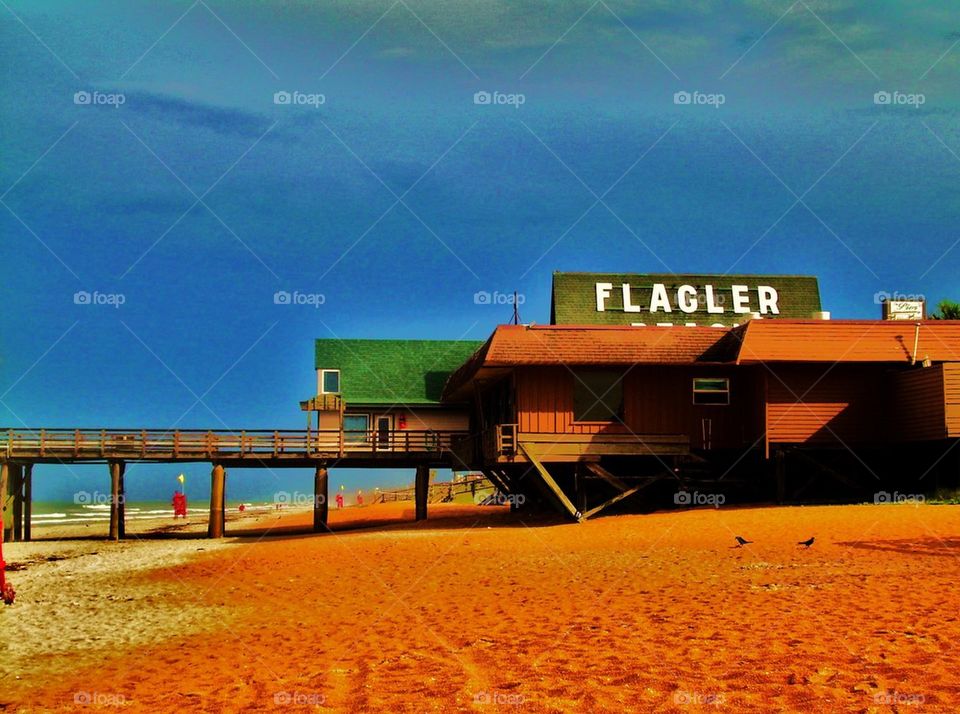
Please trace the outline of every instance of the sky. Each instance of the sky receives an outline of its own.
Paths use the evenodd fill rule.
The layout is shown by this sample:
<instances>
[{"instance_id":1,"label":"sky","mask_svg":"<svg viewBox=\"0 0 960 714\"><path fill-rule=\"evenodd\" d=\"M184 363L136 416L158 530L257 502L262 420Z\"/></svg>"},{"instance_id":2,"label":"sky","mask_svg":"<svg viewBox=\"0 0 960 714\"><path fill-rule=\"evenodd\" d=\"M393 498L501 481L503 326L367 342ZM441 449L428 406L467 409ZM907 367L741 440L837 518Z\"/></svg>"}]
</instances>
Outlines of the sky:
<instances>
[{"instance_id":1,"label":"sky","mask_svg":"<svg viewBox=\"0 0 960 714\"><path fill-rule=\"evenodd\" d=\"M810 274L819 276L824 307L836 318L878 317L877 292L960 299L960 124L960 12L954 3L828 0L595 2L384 0L327 2L58 2L0 1L0 228L0 424L12 427L303 428L297 401L314 393L313 340L318 337L483 338L510 316L510 306L474 302L478 291L522 294L522 320L547 323L553 270ZM35 498L67 498L78 489L108 488L105 467L40 466ZM229 478L230 498L310 487L310 474L246 471ZM166 497L178 469L139 464L128 471L130 499ZM408 473L338 471L332 476L350 489L409 482ZM197 497L206 496L208 465L186 468ZM278 290L308 296L304 304L275 304Z\"/></svg>"}]
</instances>

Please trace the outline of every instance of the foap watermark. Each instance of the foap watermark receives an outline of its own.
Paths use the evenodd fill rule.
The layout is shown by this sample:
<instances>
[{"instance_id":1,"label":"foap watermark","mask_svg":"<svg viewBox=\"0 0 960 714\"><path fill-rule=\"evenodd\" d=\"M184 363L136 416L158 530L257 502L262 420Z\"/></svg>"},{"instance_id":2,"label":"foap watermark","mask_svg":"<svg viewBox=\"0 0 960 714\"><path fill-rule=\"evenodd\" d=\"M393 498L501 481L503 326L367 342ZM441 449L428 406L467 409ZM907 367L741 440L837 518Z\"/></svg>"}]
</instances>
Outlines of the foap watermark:
<instances>
[{"instance_id":1,"label":"foap watermark","mask_svg":"<svg viewBox=\"0 0 960 714\"><path fill-rule=\"evenodd\" d=\"M122 93L106 93L98 91L93 91L79 90L74 93L73 98L73 104L81 106L110 106L117 108L126 103L126 96Z\"/></svg>"},{"instance_id":2,"label":"foap watermark","mask_svg":"<svg viewBox=\"0 0 960 714\"><path fill-rule=\"evenodd\" d=\"M681 706L689 706L693 705L698 706L711 705L720 706L725 703L725 697L723 693L708 693L692 691L680 690L675 692L673 698L674 704Z\"/></svg>"},{"instance_id":3,"label":"foap watermark","mask_svg":"<svg viewBox=\"0 0 960 714\"><path fill-rule=\"evenodd\" d=\"M88 291L82 290L74 293L73 298L73 304L87 306L107 306L119 309L126 301L125 293L104 293L97 291Z\"/></svg>"},{"instance_id":4,"label":"foap watermark","mask_svg":"<svg viewBox=\"0 0 960 714\"><path fill-rule=\"evenodd\" d=\"M273 694L273 701L275 705L284 706L295 706L300 707L309 706L311 707L322 706L326 703L326 698L324 694L316 692L284 691L280 691Z\"/></svg>"},{"instance_id":5,"label":"foap watermark","mask_svg":"<svg viewBox=\"0 0 960 714\"><path fill-rule=\"evenodd\" d=\"M322 494L303 493L298 491L291 492L283 491L279 491L274 494L274 506L290 506L294 507L303 506L318 506L326 503L326 496Z\"/></svg>"},{"instance_id":6,"label":"foap watermark","mask_svg":"<svg viewBox=\"0 0 960 714\"><path fill-rule=\"evenodd\" d=\"M705 106L711 106L716 109L726 103L726 98L724 94L720 93L705 93L697 91L690 92L686 91L679 91L674 93L672 102L676 105Z\"/></svg>"},{"instance_id":7,"label":"foap watermark","mask_svg":"<svg viewBox=\"0 0 960 714\"><path fill-rule=\"evenodd\" d=\"M89 505L93 506L112 505L114 501L113 495L108 493L82 491L74 492L73 501L75 505ZM125 494L118 494L117 499L117 504L123 504L125 501Z\"/></svg>"},{"instance_id":8,"label":"foap watermark","mask_svg":"<svg viewBox=\"0 0 960 714\"><path fill-rule=\"evenodd\" d=\"M478 305L523 305L525 302L525 295L518 293L502 293L498 291L488 292L490 291L476 291L473 296L474 303Z\"/></svg>"},{"instance_id":9,"label":"foap watermark","mask_svg":"<svg viewBox=\"0 0 960 714\"><path fill-rule=\"evenodd\" d=\"M674 502L676 505L689 506L702 506L707 505L717 508L725 503L726 499L725 494L711 493L702 493L697 491L691 492L684 490L674 493Z\"/></svg>"},{"instance_id":10,"label":"foap watermark","mask_svg":"<svg viewBox=\"0 0 960 714\"><path fill-rule=\"evenodd\" d=\"M519 93L504 93L497 91L490 92L481 90L474 93L472 102L476 105L489 105L512 106L517 109L526 102L525 94Z\"/></svg>"},{"instance_id":11,"label":"foap watermark","mask_svg":"<svg viewBox=\"0 0 960 714\"><path fill-rule=\"evenodd\" d=\"M73 704L81 706L106 707L121 707L127 704L124 694L105 692L76 691L73 696Z\"/></svg>"},{"instance_id":12,"label":"foap watermark","mask_svg":"<svg viewBox=\"0 0 960 714\"><path fill-rule=\"evenodd\" d=\"M875 704L883 706L891 706L898 705L915 706L924 704L926 699L925 695L921 694L911 694L899 692L895 690L891 692L878 692L872 697Z\"/></svg>"},{"instance_id":13,"label":"foap watermark","mask_svg":"<svg viewBox=\"0 0 960 714\"><path fill-rule=\"evenodd\" d=\"M527 497L523 494L506 494L498 491L493 494L475 494L474 499L475 505L509 505L512 507L519 507L526 503Z\"/></svg>"},{"instance_id":14,"label":"foap watermark","mask_svg":"<svg viewBox=\"0 0 960 714\"><path fill-rule=\"evenodd\" d=\"M873 99L875 105L882 106L909 106L917 109L926 103L926 98L924 94L920 93L905 93L898 91L889 92L881 90L876 92Z\"/></svg>"},{"instance_id":15,"label":"foap watermark","mask_svg":"<svg viewBox=\"0 0 960 714\"><path fill-rule=\"evenodd\" d=\"M925 296L922 294L909 294L897 292L879 291L874 294L874 300L875 304L882 304L886 302L897 301L920 302L925 302Z\"/></svg>"},{"instance_id":16,"label":"foap watermark","mask_svg":"<svg viewBox=\"0 0 960 714\"><path fill-rule=\"evenodd\" d=\"M326 103L326 98L324 94L320 93L306 93L295 90L291 92L282 90L274 93L273 98L274 105L291 106L305 106L317 108Z\"/></svg>"},{"instance_id":17,"label":"foap watermark","mask_svg":"<svg viewBox=\"0 0 960 714\"><path fill-rule=\"evenodd\" d=\"M480 705L511 706L521 707L526 701L525 696L519 693L495 691L484 691L476 692L473 696L473 703Z\"/></svg>"},{"instance_id":18,"label":"foap watermark","mask_svg":"<svg viewBox=\"0 0 960 714\"><path fill-rule=\"evenodd\" d=\"M924 503L926 499L924 494L905 494L895 491L893 493L881 491L874 494L874 503L878 505L881 504L920 504Z\"/></svg>"},{"instance_id":19,"label":"foap watermark","mask_svg":"<svg viewBox=\"0 0 960 714\"><path fill-rule=\"evenodd\" d=\"M279 305L311 306L316 309L325 303L325 295L318 293L310 293L298 291L289 291L281 290L275 292L273 296L273 304Z\"/></svg>"}]
</instances>

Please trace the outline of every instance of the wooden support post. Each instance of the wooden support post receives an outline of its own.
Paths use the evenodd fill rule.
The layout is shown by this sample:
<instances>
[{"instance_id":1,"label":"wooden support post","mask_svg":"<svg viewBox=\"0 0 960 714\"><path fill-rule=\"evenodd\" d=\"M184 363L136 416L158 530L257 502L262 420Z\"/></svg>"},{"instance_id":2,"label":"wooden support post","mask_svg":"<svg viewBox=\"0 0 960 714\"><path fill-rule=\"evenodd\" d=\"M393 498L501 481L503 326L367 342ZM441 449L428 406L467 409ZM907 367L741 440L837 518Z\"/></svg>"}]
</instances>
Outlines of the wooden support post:
<instances>
[{"instance_id":1,"label":"wooden support post","mask_svg":"<svg viewBox=\"0 0 960 714\"><path fill-rule=\"evenodd\" d=\"M28 542L32 540L32 474L33 464L29 463L24 466L23 483L23 492L24 496L23 505L23 539Z\"/></svg>"},{"instance_id":2,"label":"wooden support post","mask_svg":"<svg viewBox=\"0 0 960 714\"><path fill-rule=\"evenodd\" d=\"M11 541L13 536L12 507L12 500L9 496L11 472L12 466L7 462L3 462L0 466L0 512L2 512L3 530L3 541Z\"/></svg>"},{"instance_id":3,"label":"wooden support post","mask_svg":"<svg viewBox=\"0 0 960 714\"><path fill-rule=\"evenodd\" d=\"M208 528L208 537L213 538L223 537L224 533L225 509L225 471L222 465L214 463L211 478L210 514Z\"/></svg>"},{"instance_id":4,"label":"wooden support post","mask_svg":"<svg viewBox=\"0 0 960 714\"><path fill-rule=\"evenodd\" d=\"M314 499L313 532L322 532L327 530L328 514L328 470L324 467L317 467L315 470L314 487Z\"/></svg>"},{"instance_id":5,"label":"wooden support post","mask_svg":"<svg viewBox=\"0 0 960 714\"><path fill-rule=\"evenodd\" d=\"M118 517L118 533L119 539L125 539L125 461L119 461L119 490L117 507Z\"/></svg>"},{"instance_id":6,"label":"wooden support post","mask_svg":"<svg viewBox=\"0 0 960 714\"><path fill-rule=\"evenodd\" d=\"M110 513L109 532L109 539L116 541L120 539L120 525L121 511L120 512L122 480L121 471L122 466L120 461L112 460L108 462L111 481Z\"/></svg>"},{"instance_id":7,"label":"wooden support post","mask_svg":"<svg viewBox=\"0 0 960 714\"><path fill-rule=\"evenodd\" d=\"M537 459L532 450L527 444L521 442L517 444L519 450L535 468L543 483L564 509L578 522L582 522L583 518L583 514L577 509L541 462Z\"/></svg>"},{"instance_id":8,"label":"wooden support post","mask_svg":"<svg viewBox=\"0 0 960 714\"><path fill-rule=\"evenodd\" d=\"M429 488L429 477L430 471L427 465L417 465L415 481L415 520L419 521L427 519L427 503Z\"/></svg>"},{"instance_id":9,"label":"wooden support post","mask_svg":"<svg viewBox=\"0 0 960 714\"><path fill-rule=\"evenodd\" d=\"M781 506L784 502L786 493L786 474L785 453L780 449L776 449L774 456L774 465L777 493L777 504Z\"/></svg>"},{"instance_id":10,"label":"wooden support post","mask_svg":"<svg viewBox=\"0 0 960 714\"><path fill-rule=\"evenodd\" d=\"M12 498L13 542L18 542L23 541L23 465L17 465L11 472Z\"/></svg>"}]
</instances>

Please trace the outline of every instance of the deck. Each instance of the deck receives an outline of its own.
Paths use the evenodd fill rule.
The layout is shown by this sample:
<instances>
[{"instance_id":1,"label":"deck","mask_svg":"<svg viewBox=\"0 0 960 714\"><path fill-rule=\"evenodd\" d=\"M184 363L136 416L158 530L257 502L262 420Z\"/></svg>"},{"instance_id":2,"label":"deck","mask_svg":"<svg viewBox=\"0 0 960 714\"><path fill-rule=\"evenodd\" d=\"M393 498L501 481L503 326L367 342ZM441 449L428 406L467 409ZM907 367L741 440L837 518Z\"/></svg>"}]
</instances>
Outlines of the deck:
<instances>
[{"instance_id":1,"label":"deck","mask_svg":"<svg viewBox=\"0 0 960 714\"><path fill-rule=\"evenodd\" d=\"M425 463L440 465L453 463L450 450L454 442L467 436L467 432L398 430L388 432L327 430L252 430L66 429L0 429L0 461L43 463L100 463L112 461L171 462L211 462L244 467L282 467L311 466L336 461L338 466L414 466Z\"/></svg>"}]
</instances>

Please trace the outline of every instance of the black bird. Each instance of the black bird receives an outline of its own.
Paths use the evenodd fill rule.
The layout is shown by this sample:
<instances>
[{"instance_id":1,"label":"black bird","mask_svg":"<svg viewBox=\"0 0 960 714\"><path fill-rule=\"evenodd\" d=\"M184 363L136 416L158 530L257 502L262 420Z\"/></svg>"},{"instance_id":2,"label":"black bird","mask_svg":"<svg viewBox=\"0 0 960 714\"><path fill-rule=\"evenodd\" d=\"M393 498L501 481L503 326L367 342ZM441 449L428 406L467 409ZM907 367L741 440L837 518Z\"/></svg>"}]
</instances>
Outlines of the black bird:
<instances>
[{"instance_id":1,"label":"black bird","mask_svg":"<svg viewBox=\"0 0 960 714\"><path fill-rule=\"evenodd\" d=\"M735 536L736 542L737 540L738 546L736 547L741 547L748 544L752 544L753 542L747 540L740 536Z\"/></svg>"},{"instance_id":2,"label":"black bird","mask_svg":"<svg viewBox=\"0 0 960 714\"><path fill-rule=\"evenodd\" d=\"M806 541L802 541L797 544L803 546L809 548L814 542L816 537L812 537Z\"/></svg>"}]
</instances>

